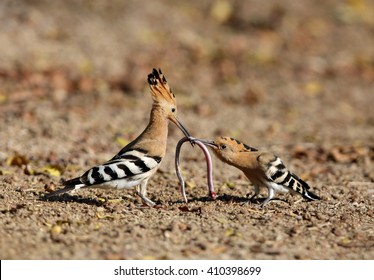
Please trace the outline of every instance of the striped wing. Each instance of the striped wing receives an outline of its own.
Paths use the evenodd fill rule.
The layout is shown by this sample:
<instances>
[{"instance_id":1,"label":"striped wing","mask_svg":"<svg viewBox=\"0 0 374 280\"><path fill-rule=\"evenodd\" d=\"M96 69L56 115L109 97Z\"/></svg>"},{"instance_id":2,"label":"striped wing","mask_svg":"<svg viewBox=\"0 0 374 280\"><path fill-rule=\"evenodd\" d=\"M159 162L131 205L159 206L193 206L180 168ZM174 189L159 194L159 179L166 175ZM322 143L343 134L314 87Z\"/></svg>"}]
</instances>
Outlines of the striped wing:
<instances>
[{"instance_id":1,"label":"striped wing","mask_svg":"<svg viewBox=\"0 0 374 280\"><path fill-rule=\"evenodd\" d=\"M289 188L301 193L301 189L296 188L296 184L300 179L295 175L290 172L279 157L270 154L261 154L258 158L258 162L266 177L269 181Z\"/></svg>"},{"instance_id":2,"label":"striped wing","mask_svg":"<svg viewBox=\"0 0 374 280\"><path fill-rule=\"evenodd\" d=\"M296 175L289 171L279 157L273 155L267 154L262 154L258 157L258 161L260 166L264 172L266 176L269 181L286 187L302 195L302 196L311 200L320 199L319 197L310 192L309 193L310 186Z\"/></svg>"},{"instance_id":3,"label":"striped wing","mask_svg":"<svg viewBox=\"0 0 374 280\"><path fill-rule=\"evenodd\" d=\"M269 181L282 185L290 179L290 173L287 169L284 164L279 157L269 154L264 153L257 157L260 166Z\"/></svg>"},{"instance_id":4,"label":"striped wing","mask_svg":"<svg viewBox=\"0 0 374 280\"><path fill-rule=\"evenodd\" d=\"M122 179L130 179L136 176L138 177L158 167L162 159L161 157L155 156L149 156L142 150L133 149L119 154L105 164L93 167L83 174L80 179L86 186L102 184L110 181Z\"/></svg>"}]
</instances>

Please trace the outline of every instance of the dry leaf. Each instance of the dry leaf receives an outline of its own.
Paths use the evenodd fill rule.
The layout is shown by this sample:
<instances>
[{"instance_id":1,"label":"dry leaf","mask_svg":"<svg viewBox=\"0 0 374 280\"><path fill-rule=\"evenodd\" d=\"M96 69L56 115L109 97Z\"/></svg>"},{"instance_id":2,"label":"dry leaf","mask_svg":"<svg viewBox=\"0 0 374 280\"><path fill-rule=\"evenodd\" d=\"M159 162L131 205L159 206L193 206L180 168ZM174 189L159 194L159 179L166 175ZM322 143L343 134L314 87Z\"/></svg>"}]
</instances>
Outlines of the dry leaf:
<instances>
[{"instance_id":1,"label":"dry leaf","mask_svg":"<svg viewBox=\"0 0 374 280\"><path fill-rule=\"evenodd\" d=\"M317 81L313 81L306 83L304 86L304 90L308 95L312 96L316 96L320 94L322 92L323 88L321 84Z\"/></svg>"},{"instance_id":2,"label":"dry leaf","mask_svg":"<svg viewBox=\"0 0 374 280\"><path fill-rule=\"evenodd\" d=\"M225 184L228 188L232 189L235 188L236 184L233 182L225 182Z\"/></svg>"},{"instance_id":3,"label":"dry leaf","mask_svg":"<svg viewBox=\"0 0 374 280\"><path fill-rule=\"evenodd\" d=\"M6 163L9 166L16 166L20 167L29 163L29 161L25 156L18 154L14 154L16 155L7 158Z\"/></svg>"},{"instance_id":4,"label":"dry leaf","mask_svg":"<svg viewBox=\"0 0 374 280\"><path fill-rule=\"evenodd\" d=\"M192 180L188 180L187 182L186 180L186 187L192 189L194 189L196 187L196 183Z\"/></svg>"},{"instance_id":5,"label":"dry leaf","mask_svg":"<svg viewBox=\"0 0 374 280\"><path fill-rule=\"evenodd\" d=\"M116 137L115 141L122 147L127 146L125 145L129 144L129 141L126 139L122 137Z\"/></svg>"},{"instance_id":6,"label":"dry leaf","mask_svg":"<svg viewBox=\"0 0 374 280\"><path fill-rule=\"evenodd\" d=\"M253 86L249 86L244 95L244 100L239 101L242 102L243 102L249 105L255 105L263 101L265 97L265 92L262 88Z\"/></svg>"},{"instance_id":7,"label":"dry leaf","mask_svg":"<svg viewBox=\"0 0 374 280\"><path fill-rule=\"evenodd\" d=\"M359 158L364 157L364 156L369 154L369 150L368 149L364 147L348 146L343 146L339 147L336 147L332 148L329 155L332 160L339 163L347 163L356 162Z\"/></svg>"},{"instance_id":8,"label":"dry leaf","mask_svg":"<svg viewBox=\"0 0 374 280\"><path fill-rule=\"evenodd\" d=\"M71 223L67 220L57 220L56 223L56 225L60 225L60 226L64 224L68 224Z\"/></svg>"},{"instance_id":9,"label":"dry leaf","mask_svg":"<svg viewBox=\"0 0 374 280\"><path fill-rule=\"evenodd\" d=\"M101 211L98 211L97 213L97 217L100 219L106 219L106 218L110 219L114 219L116 217L109 215L105 214Z\"/></svg>"},{"instance_id":10,"label":"dry leaf","mask_svg":"<svg viewBox=\"0 0 374 280\"><path fill-rule=\"evenodd\" d=\"M7 96L3 94L0 94L0 104L5 103L7 99Z\"/></svg>"},{"instance_id":11,"label":"dry leaf","mask_svg":"<svg viewBox=\"0 0 374 280\"><path fill-rule=\"evenodd\" d=\"M3 175L12 174L12 172L5 170L1 170L0 168L0 175Z\"/></svg>"},{"instance_id":12,"label":"dry leaf","mask_svg":"<svg viewBox=\"0 0 374 280\"><path fill-rule=\"evenodd\" d=\"M45 184L44 186L44 190L47 192L52 192L56 190L56 185L52 182L48 184Z\"/></svg>"},{"instance_id":13,"label":"dry leaf","mask_svg":"<svg viewBox=\"0 0 374 280\"><path fill-rule=\"evenodd\" d=\"M212 250L211 250L214 255L219 255L223 253L227 250L227 248L223 246L220 246L212 248Z\"/></svg>"},{"instance_id":14,"label":"dry leaf","mask_svg":"<svg viewBox=\"0 0 374 280\"><path fill-rule=\"evenodd\" d=\"M191 208L191 209L187 206L182 206L178 208L180 211L185 212L196 212L201 213L202 210L201 207L199 207Z\"/></svg>"},{"instance_id":15,"label":"dry leaf","mask_svg":"<svg viewBox=\"0 0 374 280\"><path fill-rule=\"evenodd\" d=\"M29 175L36 175L35 169L34 171L30 166L31 165L25 165L24 170L24 174Z\"/></svg>"},{"instance_id":16,"label":"dry leaf","mask_svg":"<svg viewBox=\"0 0 374 280\"><path fill-rule=\"evenodd\" d=\"M189 227L187 224L183 223L178 223L178 226L179 230L184 231L185 231L190 228Z\"/></svg>"},{"instance_id":17,"label":"dry leaf","mask_svg":"<svg viewBox=\"0 0 374 280\"><path fill-rule=\"evenodd\" d=\"M226 218L222 216L221 217L217 216L216 218L215 216L215 220L222 224L227 224L228 222Z\"/></svg>"},{"instance_id":18,"label":"dry leaf","mask_svg":"<svg viewBox=\"0 0 374 280\"><path fill-rule=\"evenodd\" d=\"M229 228L225 231L224 236L226 237L230 237L235 235L235 230L233 228Z\"/></svg>"},{"instance_id":19,"label":"dry leaf","mask_svg":"<svg viewBox=\"0 0 374 280\"><path fill-rule=\"evenodd\" d=\"M97 222L94 226L94 230L100 230L98 229L102 228L102 224L99 222L98 224Z\"/></svg>"},{"instance_id":20,"label":"dry leaf","mask_svg":"<svg viewBox=\"0 0 374 280\"><path fill-rule=\"evenodd\" d=\"M63 171L63 168L57 165L47 165L42 168L42 171L47 173L52 176L59 177L61 176L61 172Z\"/></svg>"},{"instance_id":21,"label":"dry leaf","mask_svg":"<svg viewBox=\"0 0 374 280\"><path fill-rule=\"evenodd\" d=\"M297 146L296 146L293 150L292 152L292 156L293 158L304 159L314 160L318 162L326 162L328 158L328 154L326 150L324 148L320 147Z\"/></svg>"},{"instance_id":22,"label":"dry leaf","mask_svg":"<svg viewBox=\"0 0 374 280\"><path fill-rule=\"evenodd\" d=\"M210 12L212 17L217 21L220 23L222 23L227 22L230 18L233 12L232 2L223 0L217 0L213 5Z\"/></svg>"}]
</instances>

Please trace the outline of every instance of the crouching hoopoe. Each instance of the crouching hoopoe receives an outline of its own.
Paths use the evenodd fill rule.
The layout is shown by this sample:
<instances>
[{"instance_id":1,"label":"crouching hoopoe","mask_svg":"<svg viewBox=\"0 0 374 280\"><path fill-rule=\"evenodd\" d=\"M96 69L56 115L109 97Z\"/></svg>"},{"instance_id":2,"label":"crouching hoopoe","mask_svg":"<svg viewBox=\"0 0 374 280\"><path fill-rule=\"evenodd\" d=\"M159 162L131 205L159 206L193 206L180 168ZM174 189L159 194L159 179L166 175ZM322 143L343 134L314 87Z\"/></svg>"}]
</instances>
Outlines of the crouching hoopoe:
<instances>
[{"instance_id":1,"label":"crouching hoopoe","mask_svg":"<svg viewBox=\"0 0 374 280\"><path fill-rule=\"evenodd\" d=\"M274 197L276 192L285 193L292 192L297 193L309 200L318 200L321 198L309 191L310 188L307 183L302 180L297 176L289 171L279 157L268 153L259 152L258 150L247 145L235 139L228 137L218 137L215 141L204 140L200 141L212 148L213 152L219 159L228 164L239 168L255 186L255 194L249 199L251 200L259 194L261 186L265 186L268 190L268 197L260 204L263 206L268 203Z\"/></svg>"},{"instance_id":2,"label":"crouching hoopoe","mask_svg":"<svg viewBox=\"0 0 374 280\"><path fill-rule=\"evenodd\" d=\"M165 154L166 150L168 131L168 121L170 120L179 127L187 138L189 134L182 124L177 120L177 106L175 96L172 92L165 78L160 70L153 69L152 73L148 75L148 81L153 101L149 124L139 136L125 147L109 161L101 165L95 166L88 170L81 176L64 182L64 188L50 193L45 196L48 197L83 188L100 188L131 189L136 187L137 193L147 205L154 207L155 203L146 197L146 188L148 180L158 169Z\"/></svg>"}]
</instances>

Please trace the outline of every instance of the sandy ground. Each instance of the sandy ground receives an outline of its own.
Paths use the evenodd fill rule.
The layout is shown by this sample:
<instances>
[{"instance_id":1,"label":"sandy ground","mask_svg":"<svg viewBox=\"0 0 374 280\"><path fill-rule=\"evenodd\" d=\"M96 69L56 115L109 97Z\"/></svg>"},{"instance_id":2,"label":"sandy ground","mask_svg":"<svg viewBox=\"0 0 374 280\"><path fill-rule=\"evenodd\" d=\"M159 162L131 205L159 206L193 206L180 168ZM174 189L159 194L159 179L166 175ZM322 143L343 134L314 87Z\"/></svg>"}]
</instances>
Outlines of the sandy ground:
<instances>
[{"instance_id":1,"label":"sandy ground","mask_svg":"<svg viewBox=\"0 0 374 280\"><path fill-rule=\"evenodd\" d=\"M66 1L59 3L38 0L30 1L3 1L0 6L0 159L0 259L374 259L373 201L374 197L374 92L374 4L370 1L311 1L191 1L177 5L172 1L149 1L146 5L138 1L116 1L106 5L99 1ZM214 159L214 181L218 197L216 201L208 199L204 157L199 149L184 145L181 162L187 185L189 204L183 204L173 163L176 143L184 135L170 124L167 158L148 185L148 196L159 204L158 208L140 207L140 199L131 191L83 190L46 201L41 198L44 193L59 188L59 180L81 175L88 168L109 159L142 131L148 122L151 101L145 78L153 67L161 67L177 97L179 117L193 136L207 138L228 134L250 145L279 155L290 169L308 182L322 201L308 202L292 195L279 195L279 199L262 208L246 202L246 195L253 192L253 187L239 171Z\"/></svg>"}]
</instances>

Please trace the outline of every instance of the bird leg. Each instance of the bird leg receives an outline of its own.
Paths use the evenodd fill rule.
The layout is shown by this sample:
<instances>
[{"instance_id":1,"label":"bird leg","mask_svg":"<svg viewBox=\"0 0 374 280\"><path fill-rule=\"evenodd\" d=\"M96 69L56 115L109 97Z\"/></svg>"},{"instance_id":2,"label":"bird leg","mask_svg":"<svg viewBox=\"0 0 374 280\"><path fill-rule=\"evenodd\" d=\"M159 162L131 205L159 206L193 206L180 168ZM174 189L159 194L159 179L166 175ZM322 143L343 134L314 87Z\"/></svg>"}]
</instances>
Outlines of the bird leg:
<instances>
[{"instance_id":1,"label":"bird leg","mask_svg":"<svg viewBox=\"0 0 374 280\"><path fill-rule=\"evenodd\" d=\"M253 203L254 198L257 197L260 192L260 189L258 185L253 186L255 187L255 192L249 199L250 202Z\"/></svg>"},{"instance_id":2,"label":"bird leg","mask_svg":"<svg viewBox=\"0 0 374 280\"><path fill-rule=\"evenodd\" d=\"M144 203L150 207L153 207L157 204L153 202L153 201L146 197L146 188L148 180L147 178L146 180L142 181L139 187L136 188L137 194L142 199Z\"/></svg>"},{"instance_id":3,"label":"bird leg","mask_svg":"<svg viewBox=\"0 0 374 280\"><path fill-rule=\"evenodd\" d=\"M268 196L260 205L260 207L262 207L269 203L275 195L275 192L273 188L269 187L268 188Z\"/></svg>"}]
</instances>

